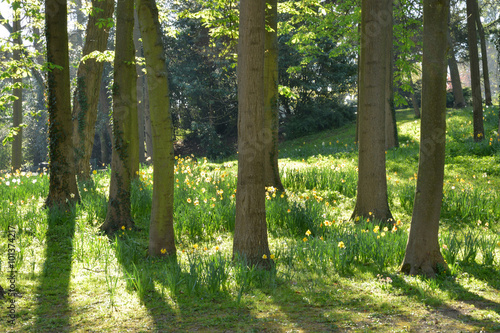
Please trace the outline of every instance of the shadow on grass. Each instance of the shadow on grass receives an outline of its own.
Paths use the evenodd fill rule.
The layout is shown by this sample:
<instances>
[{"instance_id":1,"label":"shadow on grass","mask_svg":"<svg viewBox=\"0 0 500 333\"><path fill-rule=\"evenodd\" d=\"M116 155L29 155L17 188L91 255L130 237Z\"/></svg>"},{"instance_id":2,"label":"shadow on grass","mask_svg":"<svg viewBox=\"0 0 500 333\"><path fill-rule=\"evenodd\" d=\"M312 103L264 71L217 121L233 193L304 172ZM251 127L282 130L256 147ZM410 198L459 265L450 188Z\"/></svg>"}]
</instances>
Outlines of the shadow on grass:
<instances>
[{"instance_id":1,"label":"shadow on grass","mask_svg":"<svg viewBox=\"0 0 500 333\"><path fill-rule=\"evenodd\" d=\"M53 208L47 211L48 228L46 235L46 243L45 260L39 286L36 293L37 297L37 307L35 311L36 320L33 329L36 332L67 332L71 331L70 317L71 317L71 310L69 304L69 287L71 275L73 248L73 240L75 232L75 216L76 208L74 207L69 210L64 210L61 208Z\"/></svg>"},{"instance_id":2,"label":"shadow on grass","mask_svg":"<svg viewBox=\"0 0 500 333\"><path fill-rule=\"evenodd\" d=\"M232 295L226 289L215 293L208 291L206 286L202 285L179 265L175 257L167 258L149 258L145 256L147 246L141 244L136 240L118 239L116 246L116 256L127 277L127 289L135 292L153 320L154 324L154 331L167 332L209 330L232 330L242 320L248 323L251 319L251 315L247 309L237 305Z\"/></svg>"}]
</instances>

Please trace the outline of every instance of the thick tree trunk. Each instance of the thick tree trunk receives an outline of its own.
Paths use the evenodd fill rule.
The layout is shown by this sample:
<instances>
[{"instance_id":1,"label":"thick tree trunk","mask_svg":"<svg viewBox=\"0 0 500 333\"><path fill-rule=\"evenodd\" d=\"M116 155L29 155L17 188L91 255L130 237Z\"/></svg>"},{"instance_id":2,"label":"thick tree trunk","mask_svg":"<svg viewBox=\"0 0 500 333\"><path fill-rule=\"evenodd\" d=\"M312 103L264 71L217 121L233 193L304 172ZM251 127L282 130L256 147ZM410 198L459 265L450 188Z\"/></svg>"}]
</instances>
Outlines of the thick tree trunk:
<instances>
[{"instance_id":1,"label":"thick tree trunk","mask_svg":"<svg viewBox=\"0 0 500 333\"><path fill-rule=\"evenodd\" d=\"M449 0L424 0L423 64L422 97L422 109L420 153L417 183L411 226L404 260L400 270L407 274L422 274L432 278L440 269L445 270L447 266L441 254L438 240L439 222L443 192L445 152L446 120L446 86L447 72L446 68L447 38L447 17L449 13Z\"/></svg>"},{"instance_id":2,"label":"thick tree trunk","mask_svg":"<svg viewBox=\"0 0 500 333\"><path fill-rule=\"evenodd\" d=\"M387 19L390 23L385 26L387 35L388 42L386 44L386 51L388 56L386 58L386 70L385 93L386 100L385 101L385 120L386 150L398 147L399 145L395 110L394 105L393 82L393 0L389 0L387 3L387 13L388 18Z\"/></svg>"},{"instance_id":3,"label":"thick tree trunk","mask_svg":"<svg viewBox=\"0 0 500 333\"><path fill-rule=\"evenodd\" d=\"M23 132L21 127L23 115L22 109L23 103L23 96L22 77L20 76L13 79L14 87L13 94L16 99L13 103L13 128L19 127L19 130L13 138L12 147L12 161L11 165L13 171L20 170L22 165L22 161L23 157L22 152L22 146ZM19 10L16 10L14 14L13 28L14 40L14 44L20 48L22 47L21 26ZM13 61L21 61L21 49L16 48L13 52Z\"/></svg>"},{"instance_id":4,"label":"thick tree trunk","mask_svg":"<svg viewBox=\"0 0 500 333\"><path fill-rule=\"evenodd\" d=\"M356 205L352 217L361 217L386 221L392 217L388 204L385 159L385 136L386 70L387 62L386 57L388 57L386 44L388 43L387 26L392 22L388 17L388 0L381 1L375 0L362 0L361 47L359 77L359 135L358 184Z\"/></svg>"},{"instance_id":5,"label":"thick tree trunk","mask_svg":"<svg viewBox=\"0 0 500 333\"><path fill-rule=\"evenodd\" d=\"M448 31L447 38L449 50L448 55L448 65L450 72L452 87L454 98L454 108L462 108L466 106L464 97L463 92L458 65L456 59L453 42L452 42L449 29Z\"/></svg>"},{"instance_id":6,"label":"thick tree trunk","mask_svg":"<svg viewBox=\"0 0 500 333\"><path fill-rule=\"evenodd\" d=\"M63 206L74 203L80 200L74 169L74 155L72 143L71 97L70 90L67 21L67 5L66 0L45 0L45 9L46 38L47 48L47 60L51 65L51 69L48 73L48 101L49 123L49 139L50 175L49 192L45 205L50 208L54 206Z\"/></svg>"},{"instance_id":7,"label":"thick tree trunk","mask_svg":"<svg viewBox=\"0 0 500 333\"><path fill-rule=\"evenodd\" d=\"M153 133L153 147L155 159L154 166L154 175L153 196L150 225L149 240L149 254L153 256L168 255L176 255L176 250L173 223L174 179L174 157L172 128L167 71L162 40L162 32L158 17L158 11L154 0L136 0L136 4L146 61L147 75L149 91L149 99L151 114L151 121Z\"/></svg>"},{"instance_id":8,"label":"thick tree trunk","mask_svg":"<svg viewBox=\"0 0 500 333\"><path fill-rule=\"evenodd\" d=\"M473 106L473 127L474 141L478 142L484 139L483 111L482 106L481 86L480 81L479 59L477 45L477 38L476 25L474 17L474 2L478 0L466 0L467 8L467 19L468 37L470 61L470 70Z\"/></svg>"},{"instance_id":9,"label":"thick tree trunk","mask_svg":"<svg viewBox=\"0 0 500 333\"><path fill-rule=\"evenodd\" d=\"M77 75L77 87L74 94L73 105L73 142L75 153L75 170L79 180L87 180L90 176L90 160L94 143L95 131L95 127L97 116L97 106L98 102L103 69L103 63L99 62L94 59L89 59L79 64ZM92 0L93 14L89 16L86 34L85 44L83 50L83 56L87 55L94 51L104 52L106 49L109 32L109 28L105 27L99 28L97 24L100 20L106 20L112 17L114 9L114 0Z\"/></svg>"},{"instance_id":10,"label":"thick tree trunk","mask_svg":"<svg viewBox=\"0 0 500 333\"><path fill-rule=\"evenodd\" d=\"M267 0L268 7L266 11L266 24L272 31L266 30L265 37L265 54L264 77L265 90L264 111L264 134L262 138L265 147L264 152L264 169L265 185L274 187L281 191L284 190L279 174L278 157L278 150L279 136L278 138L279 122L278 97L279 93L278 88L278 51L277 28L277 0Z\"/></svg>"},{"instance_id":11,"label":"thick tree trunk","mask_svg":"<svg viewBox=\"0 0 500 333\"><path fill-rule=\"evenodd\" d=\"M487 51L485 34L483 26L481 22L479 9L478 0L474 0L474 16L476 23L476 25L480 40L481 52L484 85L485 95L485 103L488 107L492 105L492 96L490 83L488 63Z\"/></svg>"},{"instance_id":12,"label":"thick tree trunk","mask_svg":"<svg viewBox=\"0 0 500 333\"><path fill-rule=\"evenodd\" d=\"M133 150L130 145L134 140L137 143L137 129L137 105L136 88L135 51L133 43L134 9L134 1L126 0L118 0L117 4L115 57L114 64L113 109L113 148L111 166L110 192L106 220L100 229L108 233L112 233L123 227L130 228L134 226L131 216L130 186L132 173L131 171Z\"/></svg>"},{"instance_id":13,"label":"thick tree trunk","mask_svg":"<svg viewBox=\"0 0 500 333\"><path fill-rule=\"evenodd\" d=\"M269 269L273 262L269 258L265 205L264 172L264 147L258 139L262 136L264 113L264 61L265 17L266 0L241 0L240 9L239 43L238 48L238 170L236 205L236 216L233 247L233 256L237 256L246 260L247 264Z\"/></svg>"}]
</instances>

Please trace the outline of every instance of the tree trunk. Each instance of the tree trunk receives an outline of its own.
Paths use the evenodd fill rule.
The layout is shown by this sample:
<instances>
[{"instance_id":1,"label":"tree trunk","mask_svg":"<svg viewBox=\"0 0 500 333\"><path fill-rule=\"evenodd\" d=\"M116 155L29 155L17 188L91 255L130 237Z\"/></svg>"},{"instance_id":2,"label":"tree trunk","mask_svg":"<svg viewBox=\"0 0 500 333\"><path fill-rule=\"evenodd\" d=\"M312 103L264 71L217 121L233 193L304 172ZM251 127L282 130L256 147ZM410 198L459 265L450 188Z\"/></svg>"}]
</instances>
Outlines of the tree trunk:
<instances>
[{"instance_id":1,"label":"tree trunk","mask_svg":"<svg viewBox=\"0 0 500 333\"><path fill-rule=\"evenodd\" d=\"M265 205L264 172L264 148L258 140L263 130L264 108L264 64L265 16L266 0L241 0L238 53L238 149L238 171L236 205L236 215L233 245L233 256L245 259L247 264L265 268L271 268L272 262L269 258L270 253L268 244Z\"/></svg>"},{"instance_id":2,"label":"tree trunk","mask_svg":"<svg viewBox=\"0 0 500 333\"><path fill-rule=\"evenodd\" d=\"M136 0L136 4L146 61L150 108L153 137L153 148L155 157L153 194L149 238L149 254L153 256L168 255L176 255L176 250L173 223L174 181L174 157L172 128L167 71L162 40L163 35L158 17L158 11L154 0Z\"/></svg>"},{"instance_id":3,"label":"tree trunk","mask_svg":"<svg viewBox=\"0 0 500 333\"><path fill-rule=\"evenodd\" d=\"M278 138L279 122L278 97L279 97L278 84L278 50L277 27L277 0L267 0L268 7L266 10L266 23L272 31L266 30L265 35L265 53L264 76L265 91L264 110L264 134L262 138L264 146L264 169L265 185L274 187L281 191L284 190L279 174L278 157L278 150L279 136Z\"/></svg>"},{"instance_id":4,"label":"tree trunk","mask_svg":"<svg viewBox=\"0 0 500 333\"><path fill-rule=\"evenodd\" d=\"M146 161L149 163L153 163L154 156L153 155L153 149L152 128L150 111L149 102L148 85L146 79L144 90L144 106L145 115L144 113L145 129L145 134L144 132L146 147Z\"/></svg>"},{"instance_id":5,"label":"tree trunk","mask_svg":"<svg viewBox=\"0 0 500 333\"><path fill-rule=\"evenodd\" d=\"M47 59L51 69L48 73L48 101L49 123L49 141L50 173L49 192L45 205L50 208L54 206L64 206L78 202L80 198L74 170L74 155L72 143L71 97L70 90L67 21L67 5L66 0L45 0L45 12Z\"/></svg>"},{"instance_id":6,"label":"tree trunk","mask_svg":"<svg viewBox=\"0 0 500 333\"><path fill-rule=\"evenodd\" d=\"M460 75L454 49L454 45L451 39L450 32L448 28L447 39L449 49L448 56L448 65L450 72L452 87L454 98L454 108L462 108L466 106L465 100L463 95L463 91L461 82Z\"/></svg>"},{"instance_id":7,"label":"tree trunk","mask_svg":"<svg viewBox=\"0 0 500 333\"><path fill-rule=\"evenodd\" d=\"M386 64L385 98L385 131L386 139L385 148L386 150L398 147L399 145L395 110L394 105L393 80L393 0L389 0L387 3L388 18L389 24L385 25L388 41L386 44L386 53L387 51Z\"/></svg>"},{"instance_id":8,"label":"tree trunk","mask_svg":"<svg viewBox=\"0 0 500 333\"><path fill-rule=\"evenodd\" d=\"M449 0L424 0L423 64L421 137L419 165L415 200L409 236L404 260L400 270L407 274L422 274L432 278L440 269L445 270L447 266L441 254L438 240L439 222L443 192L444 166L445 158L446 114L446 88L447 72L446 68L447 38L447 17L449 13Z\"/></svg>"},{"instance_id":9,"label":"tree trunk","mask_svg":"<svg viewBox=\"0 0 500 333\"><path fill-rule=\"evenodd\" d=\"M473 106L473 125L474 141L478 142L484 139L483 111L482 106L481 86L480 81L479 59L477 45L477 36L474 15L474 2L477 0L466 0L467 10L467 19L468 37L470 61L470 70L472 94Z\"/></svg>"},{"instance_id":10,"label":"tree trunk","mask_svg":"<svg viewBox=\"0 0 500 333\"><path fill-rule=\"evenodd\" d=\"M483 26L481 22L479 9L478 0L474 0L474 16L480 40L481 52L483 75L485 94L485 103L488 107L492 105L492 98L490 82L489 73L487 51L485 34Z\"/></svg>"},{"instance_id":11,"label":"tree trunk","mask_svg":"<svg viewBox=\"0 0 500 333\"><path fill-rule=\"evenodd\" d=\"M77 74L77 87L74 94L73 105L73 142L75 153L75 170L79 180L88 180L90 176L90 160L94 143L95 131L95 127L97 116L97 106L98 102L103 69L103 63L99 62L94 59L89 59L84 62L80 62ZM99 28L96 24L101 20L107 20L112 17L114 9L114 0L92 0L92 13L89 17L86 33L85 44L83 50L83 56L87 55L94 51L104 52L106 49L109 32L109 28L105 27Z\"/></svg>"},{"instance_id":12,"label":"tree trunk","mask_svg":"<svg viewBox=\"0 0 500 333\"><path fill-rule=\"evenodd\" d=\"M361 40L360 62L359 73L359 130L358 134L359 138L358 183L356 206L353 213L352 218L359 216L361 217L386 221L392 217L388 204L385 159L385 136L386 70L387 62L386 57L388 57L386 44L388 44L387 27L392 21L388 19L388 0L381 1L375 0L362 0Z\"/></svg>"},{"instance_id":13,"label":"tree trunk","mask_svg":"<svg viewBox=\"0 0 500 333\"><path fill-rule=\"evenodd\" d=\"M133 149L131 149L131 143L138 138L132 134L137 134L137 107L136 86L135 53L133 42L134 10L134 2L129 0L118 0L116 18L116 40L114 66L113 109L113 148L111 166L110 192L106 220L100 229L108 233L112 233L123 227L128 229L134 226L131 216L130 186L132 174L131 170Z\"/></svg>"},{"instance_id":14,"label":"tree trunk","mask_svg":"<svg viewBox=\"0 0 500 333\"><path fill-rule=\"evenodd\" d=\"M22 140L23 138L21 125L23 116L22 110L23 102L23 97L22 76L17 77L17 72L13 80L14 86L13 95L16 99L13 103L13 128L20 128L15 136L14 134L12 145L12 171L21 170L23 156L22 153ZM21 49L22 45L20 15L19 10L15 10L14 15L13 27L14 43L18 48L14 49L13 54L13 60L18 63L21 59Z\"/></svg>"}]
</instances>

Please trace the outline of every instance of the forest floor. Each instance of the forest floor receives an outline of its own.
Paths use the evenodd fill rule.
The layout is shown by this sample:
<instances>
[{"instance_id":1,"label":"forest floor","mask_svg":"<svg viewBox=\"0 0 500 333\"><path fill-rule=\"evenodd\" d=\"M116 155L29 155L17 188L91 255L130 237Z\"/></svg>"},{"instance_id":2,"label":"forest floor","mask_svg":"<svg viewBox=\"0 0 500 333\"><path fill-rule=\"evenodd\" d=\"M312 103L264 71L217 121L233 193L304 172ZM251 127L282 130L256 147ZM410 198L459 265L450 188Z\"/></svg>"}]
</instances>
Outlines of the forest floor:
<instances>
[{"instance_id":1,"label":"forest floor","mask_svg":"<svg viewBox=\"0 0 500 333\"><path fill-rule=\"evenodd\" d=\"M471 110L450 110L448 114L447 155L440 237L442 252L450 267L434 279L400 274L398 268L403 256L410 222L418 161L418 120L407 110L397 111L400 147L387 152L387 170L390 206L394 216L394 225L384 230L367 220L356 224L349 220L355 202L357 157L353 125L282 143L280 147L280 167L286 193L266 191L270 249L277 269L270 272L257 271L231 260L236 166L235 158L218 163L186 157L177 157L175 211L177 260L147 258L148 228L152 189L152 169L144 167L133 189L132 210L137 230L122 230L110 239L98 232L106 213L109 171L96 174L92 182L79 185L83 202L72 211L48 212L42 208L48 192L47 174L22 174L0 175L0 284L8 292L0 301L0 331L11 332L500 332L500 139L497 135L498 108L485 109L486 140L478 145L472 141ZM15 257L8 257L9 249L15 249ZM14 275L10 278L10 264L14 265ZM12 284L16 293L8 293Z\"/></svg>"}]
</instances>

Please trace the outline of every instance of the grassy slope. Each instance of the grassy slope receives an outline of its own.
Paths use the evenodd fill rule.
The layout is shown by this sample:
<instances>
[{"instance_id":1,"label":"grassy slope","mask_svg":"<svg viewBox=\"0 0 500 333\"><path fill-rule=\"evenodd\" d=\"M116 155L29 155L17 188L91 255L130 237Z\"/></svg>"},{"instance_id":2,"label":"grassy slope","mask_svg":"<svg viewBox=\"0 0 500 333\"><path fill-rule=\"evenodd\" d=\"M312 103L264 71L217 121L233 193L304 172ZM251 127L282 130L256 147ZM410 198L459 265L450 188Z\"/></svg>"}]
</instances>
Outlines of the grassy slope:
<instances>
[{"instance_id":1,"label":"grassy slope","mask_svg":"<svg viewBox=\"0 0 500 333\"><path fill-rule=\"evenodd\" d=\"M451 271L431 280L397 274L410 220L418 158L418 124L408 111L399 111L398 118L401 147L387 153L389 195L396 230L384 232L366 221L357 226L348 221L355 199L357 158L353 139L353 125L282 143L280 166L287 194L269 192L267 204L270 242L276 264L277 274L256 272L231 262L231 232L234 222L235 161L218 164L179 158L177 170L176 219L178 263L146 257L151 188L151 169L144 169L140 181L134 185L133 212L139 230L124 230L110 241L96 232L105 215L108 174L97 174L92 183L80 185L83 201L73 212L59 212L50 216L41 209L48 187L47 176L17 175L0 178L0 226L16 225L17 268L16 285L21 297L16 297L16 326L8 326L5 314L12 297L0 301L1 313L0 330L25 332L122 331L285 332L376 331L380 332L461 331L500 331L500 257L498 241L500 171L499 144L493 135L496 113L486 111L487 142L477 145L472 143L469 111L450 111L441 240ZM2 267L0 285L6 287L8 239L3 235L0 239ZM488 261L488 253L493 253L492 263Z\"/></svg>"}]
</instances>

